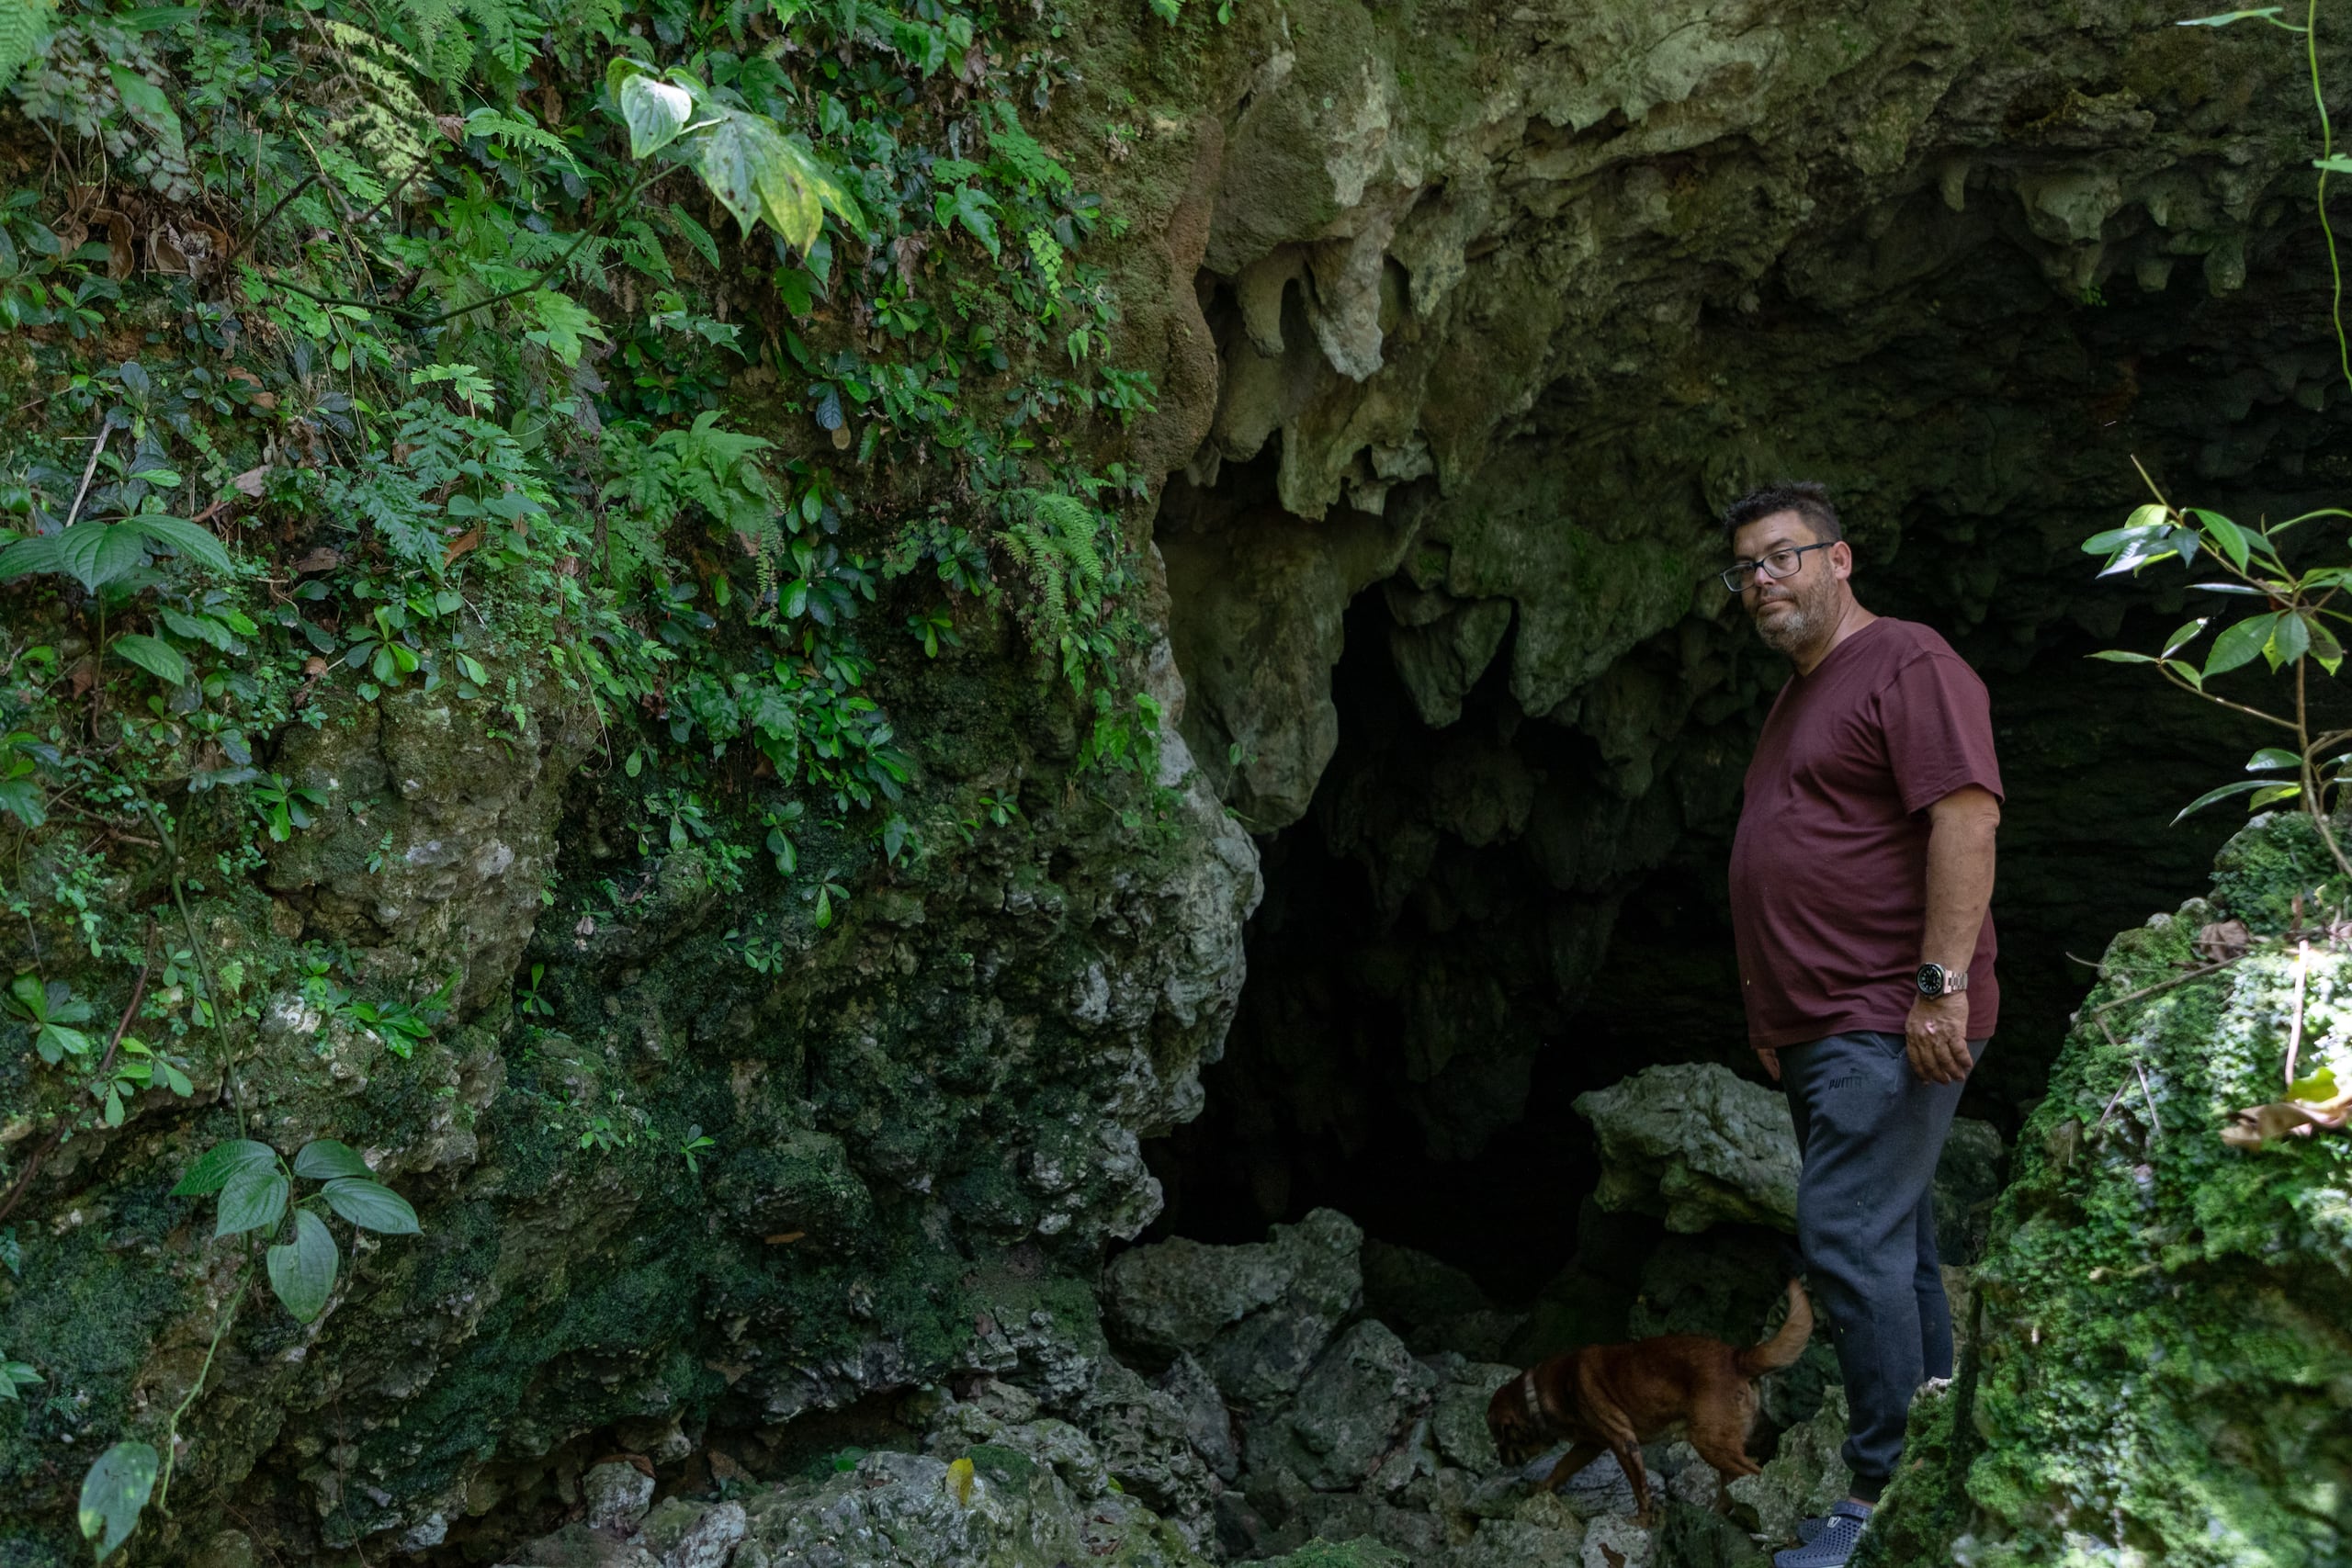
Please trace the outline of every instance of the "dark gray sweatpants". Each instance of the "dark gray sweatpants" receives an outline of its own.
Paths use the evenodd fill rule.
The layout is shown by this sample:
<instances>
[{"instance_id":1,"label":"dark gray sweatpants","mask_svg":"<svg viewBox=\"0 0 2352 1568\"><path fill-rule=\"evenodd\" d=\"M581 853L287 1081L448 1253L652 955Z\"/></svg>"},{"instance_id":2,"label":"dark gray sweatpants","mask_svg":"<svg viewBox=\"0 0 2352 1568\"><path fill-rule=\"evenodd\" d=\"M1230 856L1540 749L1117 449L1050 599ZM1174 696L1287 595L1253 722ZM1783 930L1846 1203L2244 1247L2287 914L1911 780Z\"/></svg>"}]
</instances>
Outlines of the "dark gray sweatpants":
<instances>
[{"instance_id":1,"label":"dark gray sweatpants","mask_svg":"<svg viewBox=\"0 0 2352 1568\"><path fill-rule=\"evenodd\" d=\"M1850 1032L1779 1050L1779 1057L1803 1162L1798 1195L1798 1233L1809 1280L1830 1326L1849 1406L1849 1437L1842 1450L1859 1496L1874 1502L1900 1458L1909 1404L1922 1381L1952 1375L1952 1330L1935 1240L1932 1180L1963 1086L1929 1084L1911 1070L1901 1034ZM1972 1054L1981 1060L1986 1041L1971 1041Z\"/></svg>"}]
</instances>

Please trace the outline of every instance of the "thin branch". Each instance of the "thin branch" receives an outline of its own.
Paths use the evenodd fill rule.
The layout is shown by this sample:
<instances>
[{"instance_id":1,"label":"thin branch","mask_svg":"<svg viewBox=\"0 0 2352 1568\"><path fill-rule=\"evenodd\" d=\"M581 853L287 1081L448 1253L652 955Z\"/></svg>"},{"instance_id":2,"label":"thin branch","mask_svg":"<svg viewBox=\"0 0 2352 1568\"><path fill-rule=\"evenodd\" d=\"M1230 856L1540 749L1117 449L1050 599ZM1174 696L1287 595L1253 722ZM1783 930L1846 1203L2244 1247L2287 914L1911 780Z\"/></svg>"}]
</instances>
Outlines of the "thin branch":
<instances>
[{"instance_id":1,"label":"thin branch","mask_svg":"<svg viewBox=\"0 0 2352 1568\"><path fill-rule=\"evenodd\" d=\"M2285 1081L2290 1087L2295 1082L2304 1021L2306 977L2310 954L2308 942L2300 942L2294 980L2293 1012L2286 1058Z\"/></svg>"},{"instance_id":2,"label":"thin branch","mask_svg":"<svg viewBox=\"0 0 2352 1568\"><path fill-rule=\"evenodd\" d=\"M234 261L288 205L322 176L315 171L302 179L232 247L222 263L224 267Z\"/></svg>"},{"instance_id":3,"label":"thin branch","mask_svg":"<svg viewBox=\"0 0 2352 1568\"><path fill-rule=\"evenodd\" d=\"M115 425L110 416L103 420L101 429L96 437L74 501L62 526L68 528L74 525L87 495L100 457Z\"/></svg>"}]
</instances>

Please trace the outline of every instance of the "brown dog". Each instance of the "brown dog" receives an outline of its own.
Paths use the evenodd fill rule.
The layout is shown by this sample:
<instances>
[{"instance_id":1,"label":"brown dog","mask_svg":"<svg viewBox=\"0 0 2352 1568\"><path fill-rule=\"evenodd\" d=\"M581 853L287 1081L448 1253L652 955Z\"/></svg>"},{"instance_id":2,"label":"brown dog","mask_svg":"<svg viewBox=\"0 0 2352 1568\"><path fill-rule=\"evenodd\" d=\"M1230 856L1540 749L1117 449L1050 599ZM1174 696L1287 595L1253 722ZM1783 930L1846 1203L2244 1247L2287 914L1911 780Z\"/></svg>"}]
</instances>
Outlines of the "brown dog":
<instances>
[{"instance_id":1,"label":"brown dog","mask_svg":"<svg viewBox=\"0 0 2352 1568\"><path fill-rule=\"evenodd\" d=\"M1758 1406L1754 1379L1795 1362L1809 1339L1814 1320L1808 1298L1797 1280L1789 1280L1787 1320L1769 1340L1744 1349L1700 1336L1665 1336L1622 1345L1589 1347L1544 1360L1503 1385L1491 1398L1486 1420L1498 1451L1509 1463L1522 1464L1562 1438L1573 1445L1544 1479L1546 1489L1555 1489L1605 1451L1614 1453L1634 1488L1643 1524L1656 1517L1639 1446L1679 1428L1698 1453L1726 1478L1759 1472L1745 1448Z\"/></svg>"}]
</instances>

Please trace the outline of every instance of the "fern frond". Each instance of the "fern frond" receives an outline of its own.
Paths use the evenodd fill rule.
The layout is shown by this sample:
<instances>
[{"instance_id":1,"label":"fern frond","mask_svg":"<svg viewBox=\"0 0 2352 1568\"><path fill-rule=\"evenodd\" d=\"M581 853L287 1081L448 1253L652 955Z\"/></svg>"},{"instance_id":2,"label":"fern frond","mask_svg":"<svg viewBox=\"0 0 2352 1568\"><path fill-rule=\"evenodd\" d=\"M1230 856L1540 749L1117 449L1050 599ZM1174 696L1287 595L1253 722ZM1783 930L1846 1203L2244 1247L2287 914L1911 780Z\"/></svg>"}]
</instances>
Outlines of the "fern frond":
<instances>
[{"instance_id":1,"label":"fern frond","mask_svg":"<svg viewBox=\"0 0 2352 1568\"><path fill-rule=\"evenodd\" d=\"M16 75L18 70L39 52L54 21L54 0L0 0L0 87L5 87Z\"/></svg>"}]
</instances>

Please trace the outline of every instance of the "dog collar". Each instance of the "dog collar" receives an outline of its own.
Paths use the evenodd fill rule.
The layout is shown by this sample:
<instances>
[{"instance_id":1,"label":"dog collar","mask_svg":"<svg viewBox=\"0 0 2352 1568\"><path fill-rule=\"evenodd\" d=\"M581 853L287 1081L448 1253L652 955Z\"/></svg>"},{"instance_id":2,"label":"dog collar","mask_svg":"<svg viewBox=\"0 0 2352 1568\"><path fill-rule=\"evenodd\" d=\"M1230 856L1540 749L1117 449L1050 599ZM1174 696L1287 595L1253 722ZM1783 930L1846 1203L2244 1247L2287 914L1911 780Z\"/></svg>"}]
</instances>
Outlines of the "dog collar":
<instances>
[{"instance_id":1,"label":"dog collar","mask_svg":"<svg viewBox=\"0 0 2352 1568\"><path fill-rule=\"evenodd\" d=\"M1541 1429L1549 1424L1548 1416L1544 1408L1541 1393L1532 1371L1521 1374L1523 1401L1530 1416Z\"/></svg>"}]
</instances>

